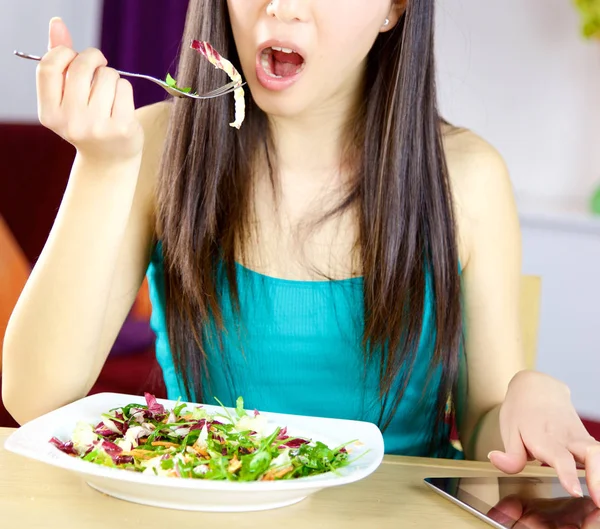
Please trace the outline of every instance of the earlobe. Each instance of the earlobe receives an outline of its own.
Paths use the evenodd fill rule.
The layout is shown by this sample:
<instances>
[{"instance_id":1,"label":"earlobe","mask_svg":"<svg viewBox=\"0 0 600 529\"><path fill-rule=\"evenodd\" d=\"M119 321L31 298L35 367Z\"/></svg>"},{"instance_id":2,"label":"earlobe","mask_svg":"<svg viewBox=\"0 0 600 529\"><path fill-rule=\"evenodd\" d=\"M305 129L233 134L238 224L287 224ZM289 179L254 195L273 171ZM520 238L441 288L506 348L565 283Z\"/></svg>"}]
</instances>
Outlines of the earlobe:
<instances>
[{"instance_id":1,"label":"earlobe","mask_svg":"<svg viewBox=\"0 0 600 529\"><path fill-rule=\"evenodd\" d=\"M387 17L382 25L381 29L382 33L393 29L406 13L407 5L407 0L394 0L391 7L390 11Z\"/></svg>"},{"instance_id":2,"label":"earlobe","mask_svg":"<svg viewBox=\"0 0 600 529\"><path fill-rule=\"evenodd\" d=\"M381 32L386 32L392 29L393 26L391 21L390 18L386 18L384 22L381 27Z\"/></svg>"},{"instance_id":3,"label":"earlobe","mask_svg":"<svg viewBox=\"0 0 600 529\"><path fill-rule=\"evenodd\" d=\"M396 25L397 21L397 20L392 21L390 18L386 18L384 22L381 27L381 32L386 32L391 30Z\"/></svg>"}]
</instances>

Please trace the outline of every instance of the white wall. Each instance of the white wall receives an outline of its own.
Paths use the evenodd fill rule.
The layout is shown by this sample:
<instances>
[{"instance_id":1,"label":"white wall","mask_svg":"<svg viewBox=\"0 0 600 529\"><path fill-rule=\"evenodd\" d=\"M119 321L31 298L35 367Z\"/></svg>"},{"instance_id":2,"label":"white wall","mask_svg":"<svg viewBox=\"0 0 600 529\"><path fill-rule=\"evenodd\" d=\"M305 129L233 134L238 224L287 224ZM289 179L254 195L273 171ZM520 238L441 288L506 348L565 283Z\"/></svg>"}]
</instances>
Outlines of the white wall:
<instances>
[{"instance_id":1,"label":"white wall","mask_svg":"<svg viewBox=\"0 0 600 529\"><path fill-rule=\"evenodd\" d=\"M593 188L600 183L600 43L587 42L580 37L580 22L571 0L439 0L438 5L438 67L442 110L451 121L475 130L498 148L507 161L518 197L523 231L523 270L525 274L541 275L543 282L537 368L566 382L571 389L575 406L582 415L600 419L600 389L597 381L600 373L600 336L598 332L600 289L600 219L593 218L582 209Z\"/></svg>"},{"instance_id":2,"label":"white wall","mask_svg":"<svg viewBox=\"0 0 600 529\"><path fill-rule=\"evenodd\" d=\"M0 0L0 74L2 78L0 85L0 121L37 121L35 78L36 63L17 58L12 54L15 49L36 55L41 55L47 50L48 32L48 22L52 16L60 16L69 25L76 49L99 45L101 0Z\"/></svg>"},{"instance_id":3,"label":"white wall","mask_svg":"<svg viewBox=\"0 0 600 529\"><path fill-rule=\"evenodd\" d=\"M524 261L524 273L542 276L542 298L537 365L537 369L556 377L569 385L575 407L585 417L600 419L600 387L597 380L600 375L600 328L598 324L600 312L600 276L597 271L600 260L600 221L584 223L573 223L569 220L557 219L553 221L525 222L523 229Z\"/></svg>"},{"instance_id":4,"label":"white wall","mask_svg":"<svg viewBox=\"0 0 600 529\"><path fill-rule=\"evenodd\" d=\"M438 5L438 60L440 79L440 96L442 109L451 121L472 128L497 147L508 162L518 195L552 198L568 196L578 198L587 197L595 184L600 183L600 43L591 43L580 38L579 19L571 0L439 0Z\"/></svg>"}]
</instances>

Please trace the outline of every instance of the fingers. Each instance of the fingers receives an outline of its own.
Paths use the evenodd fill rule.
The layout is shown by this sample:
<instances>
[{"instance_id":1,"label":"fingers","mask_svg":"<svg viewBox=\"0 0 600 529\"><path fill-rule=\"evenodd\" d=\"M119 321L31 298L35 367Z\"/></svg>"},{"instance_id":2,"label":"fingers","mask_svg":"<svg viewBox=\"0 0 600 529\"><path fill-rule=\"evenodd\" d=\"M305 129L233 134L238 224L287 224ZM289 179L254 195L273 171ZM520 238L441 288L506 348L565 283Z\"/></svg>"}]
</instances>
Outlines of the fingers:
<instances>
[{"instance_id":1,"label":"fingers","mask_svg":"<svg viewBox=\"0 0 600 529\"><path fill-rule=\"evenodd\" d=\"M47 53L43 58L37 68L37 86L38 108L49 113L55 112L62 103L64 93L65 73L78 54L71 49L63 46L59 46ZM40 120L44 123L40 115Z\"/></svg>"},{"instance_id":2,"label":"fingers","mask_svg":"<svg viewBox=\"0 0 600 529\"><path fill-rule=\"evenodd\" d=\"M522 471L528 463L528 455L520 434L519 430L514 430L502 435L505 447L505 452L497 451L491 452L488 457L493 465L502 471L508 474L516 474Z\"/></svg>"},{"instance_id":3,"label":"fingers","mask_svg":"<svg viewBox=\"0 0 600 529\"><path fill-rule=\"evenodd\" d=\"M97 115L106 116L111 115L117 91L117 88L120 76L114 69L102 66L96 70L88 103L90 109L97 112Z\"/></svg>"},{"instance_id":4,"label":"fingers","mask_svg":"<svg viewBox=\"0 0 600 529\"><path fill-rule=\"evenodd\" d=\"M124 121L133 121L135 111L134 100L134 95L133 88L130 82L122 78L117 82L116 94L112 109L112 117Z\"/></svg>"},{"instance_id":5,"label":"fingers","mask_svg":"<svg viewBox=\"0 0 600 529\"><path fill-rule=\"evenodd\" d=\"M72 48L72 40L65 24L59 19L53 19L50 24L49 49L38 65L38 77L37 81L39 118L42 124L76 147L79 154L93 160L126 159L137 157L143 152L144 131L136 115L131 84L121 79L117 71L107 66L107 60L99 49L91 48L77 54Z\"/></svg>"},{"instance_id":6,"label":"fingers","mask_svg":"<svg viewBox=\"0 0 600 529\"><path fill-rule=\"evenodd\" d=\"M568 444L568 448L577 460L585 464L586 475L586 479L590 495L596 505L600 508L600 445L592 436L572 441Z\"/></svg>"},{"instance_id":7,"label":"fingers","mask_svg":"<svg viewBox=\"0 0 600 529\"><path fill-rule=\"evenodd\" d=\"M49 26L49 36L48 49L51 50L57 47L62 46L69 48L73 48L72 38L66 25L58 16L51 19Z\"/></svg>"},{"instance_id":8,"label":"fingers","mask_svg":"<svg viewBox=\"0 0 600 529\"><path fill-rule=\"evenodd\" d=\"M541 442L533 442L529 448L535 458L551 466L556 470L559 480L567 492L575 497L583 497L583 494L577 471L575 460L573 455L566 447L549 436Z\"/></svg>"},{"instance_id":9,"label":"fingers","mask_svg":"<svg viewBox=\"0 0 600 529\"><path fill-rule=\"evenodd\" d=\"M65 111L70 112L88 106L90 97L90 90L95 77L97 69L107 65L107 60L99 50L94 48L90 48L79 54L73 61L69 67L67 73L64 90L64 99Z\"/></svg>"},{"instance_id":10,"label":"fingers","mask_svg":"<svg viewBox=\"0 0 600 529\"><path fill-rule=\"evenodd\" d=\"M49 115L53 115L62 102L64 93L64 83L67 69L78 54L73 49L72 39L67 27L60 18L55 17L50 20L49 29L48 53L42 59L37 69L38 107L42 124L47 120ZM46 116L41 115L43 110Z\"/></svg>"}]
</instances>

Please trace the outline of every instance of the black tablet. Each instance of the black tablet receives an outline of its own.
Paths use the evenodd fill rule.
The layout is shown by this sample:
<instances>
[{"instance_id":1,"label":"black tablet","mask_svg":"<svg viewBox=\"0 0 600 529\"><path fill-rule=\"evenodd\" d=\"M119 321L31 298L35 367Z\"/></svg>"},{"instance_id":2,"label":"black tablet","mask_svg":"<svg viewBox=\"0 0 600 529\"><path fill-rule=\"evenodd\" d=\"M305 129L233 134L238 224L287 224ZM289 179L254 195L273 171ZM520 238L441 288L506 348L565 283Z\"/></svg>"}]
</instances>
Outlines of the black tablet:
<instances>
[{"instance_id":1,"label":"black tablet","mask_svg":"<svg viewBox=\"0 0 600 529\"><path fill-rule=\"evenodd\" d=\"M501 529L513 528L526 529L552 529L564 527L575 527L579 528L600 527L600 511L589 497L589 492L584 478L580 479L585 498L572 498L564 489L557 478L510 477L503 477L457 478L453 477L425 479L425 483L435 491L494 527Z\"/></svg>"}]
</instances>

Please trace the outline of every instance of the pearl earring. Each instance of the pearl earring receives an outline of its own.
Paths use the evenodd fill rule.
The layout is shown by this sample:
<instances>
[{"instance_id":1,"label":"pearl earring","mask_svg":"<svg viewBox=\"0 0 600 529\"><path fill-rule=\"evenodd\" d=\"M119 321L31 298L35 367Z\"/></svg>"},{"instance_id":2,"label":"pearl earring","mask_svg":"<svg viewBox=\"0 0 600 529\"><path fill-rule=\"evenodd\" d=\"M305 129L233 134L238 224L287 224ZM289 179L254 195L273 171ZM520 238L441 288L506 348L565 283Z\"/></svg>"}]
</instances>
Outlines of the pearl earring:
<instances>
[{"instance_id":1,"label":"pearl earring","mask_svg":"<svg viewBox=\"0 0 600 529\"><path fill-rule=\"evenodd\" d=\"M386 27L390 24L390 20L386 18L384 23L384 27Z\"/></svg>"}]
</instances>

